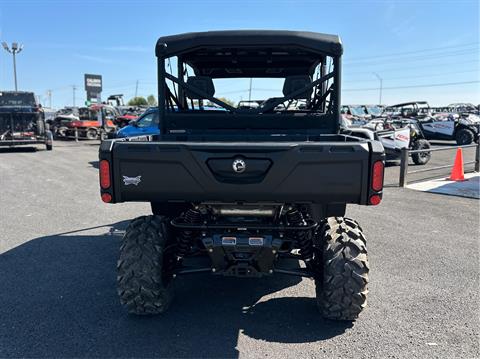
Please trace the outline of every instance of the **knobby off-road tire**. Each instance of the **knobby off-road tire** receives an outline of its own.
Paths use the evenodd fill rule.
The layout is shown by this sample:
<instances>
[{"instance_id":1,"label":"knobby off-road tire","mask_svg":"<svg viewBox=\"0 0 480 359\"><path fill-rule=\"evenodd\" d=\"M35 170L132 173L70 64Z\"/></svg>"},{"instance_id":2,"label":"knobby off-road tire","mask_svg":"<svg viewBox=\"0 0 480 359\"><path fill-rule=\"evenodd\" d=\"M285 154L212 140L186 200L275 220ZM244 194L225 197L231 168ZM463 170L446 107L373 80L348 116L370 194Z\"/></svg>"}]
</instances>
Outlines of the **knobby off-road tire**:
<instances>
[{"instance_id":1,"label":"knobby off-road tire","mask_svg":"<svg viewBox=\"0 0 480 359\"><path fill-rule=\"evenodd\" d=\"M473 143L475 139L475 135L474 132L467 128L460 128L456 133L455 138L458 145L467 145Z\"/></svg>"},{"instance_id":2,"label":"knobby off-road tire","mask_svg":"<svg viewBox=\"0 0 480 359\"><path fill-rule=\"evenodd\" d=\"M131 314L144 315L160 314L167 310L173 298L172 267L171 263L174 257L174 253L169 254L168 246L171 242L171 237L167 218L159 216L143 216L135 219L130 223L123 238L123 242L120 249L120 255L117 266L117 287L121 303Z\"/></svg>"},{"instance_id":3,"label":"knobby off-road tire","mask_svg":"<svg viewBox=\"0 0 480 359\"><path fill-rule=\"evenodd\" d=\"M365 238L358 223L348 218L336 217L331 217L324 222L316 236L316 246L321 257L315 262L321 267L315 280L317 304L324 318L338 320L346 320L350 321L356 319L366 305L368 274L369 270Z\"/></svg>"},{"instance_id":4,"label":"knobby off-road tire","mask_svg":"<svg viewBox=\"0 0 480 359\"><path fill-rule=\"evenodd\" d=\"M414 153L412 154L412 158L413 162L417 165L425 165L430 160L431 156L431 152L430 152L424 151L426 152L418 153ZM416 140L412 147L413 150L430 149L430 144L427 140L423 139L420 139Z\"/></svg>"}]
</instances>

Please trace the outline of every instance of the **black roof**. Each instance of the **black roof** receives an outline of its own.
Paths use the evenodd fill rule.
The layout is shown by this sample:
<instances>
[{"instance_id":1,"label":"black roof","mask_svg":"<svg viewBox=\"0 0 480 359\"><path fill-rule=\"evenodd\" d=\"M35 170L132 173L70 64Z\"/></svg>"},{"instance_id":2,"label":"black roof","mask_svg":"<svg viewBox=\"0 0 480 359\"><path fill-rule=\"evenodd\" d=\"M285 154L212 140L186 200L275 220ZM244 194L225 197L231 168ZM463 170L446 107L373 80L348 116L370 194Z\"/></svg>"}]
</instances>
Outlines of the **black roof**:
<instances>
[{"instance_id":1,"label":"black roof","mask_svg":"<svg viewBox=\"0 0 480 359\"><path fill-rule=\"evenodd\" d=\"M34 94L34 92L28 91L16 91L10 90L6 91L0 90L0 95L1 93L10 94Z\"/></svg>"},{"instance_id":2,"label":"black roof","mask_svg":"<svg viewBox=\"0 0 480 359\"><path fill-rule=\"evenodd\" d=\"M331 35L313 32L301 31L269 30L237 30L233 31L218 31L196 32L160 37L157 42L156 47L156 57L168 57L201 47L227 47L232 48L249 46L258 47L271 47L294 46L308 49L311 51L329 55L338 56L343 53L343 49L340 38L336 35Z\"/></svg>"},{"instance_id":3,"label":"black roof","mask_svg":"<svg viewBox=\"0 0 480 359\"><path fill-rule=\"evenodd\" d=\"M389 106L390 107L404 107L410 105L428 105L428 102L426 101L411 101L413 102L409 102L397 104Z\"/></svg>"}]
</instances>

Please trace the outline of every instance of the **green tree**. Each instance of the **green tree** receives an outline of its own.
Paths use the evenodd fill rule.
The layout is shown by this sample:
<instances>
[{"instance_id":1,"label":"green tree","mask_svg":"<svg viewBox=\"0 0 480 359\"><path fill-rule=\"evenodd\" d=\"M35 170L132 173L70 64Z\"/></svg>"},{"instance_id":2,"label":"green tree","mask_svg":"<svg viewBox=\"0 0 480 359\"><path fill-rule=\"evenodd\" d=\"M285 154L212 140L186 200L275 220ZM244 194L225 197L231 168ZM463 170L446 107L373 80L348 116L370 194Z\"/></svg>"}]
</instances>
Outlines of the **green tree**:
<instances>
[{"instance_id":1,"label":"green tree","mask_svg":"<svg viewBox=\"0 0 480 359\"><path fill-rule=\"evenodd\" d=\"M219 99L219 100L224 102L231 106L235 106L235 105L234 101L233 101L229 99L224 97L221 97L217 99Z\"/></svg>"},{"instance_id":2,"label":"green tree","mask_svg":"<svg viewBox=\"0 0 480 359\"><path fill-rule=\"evenodd\" d=\"M157 101L154 95L149 95L147 98L147 102L149 106L155 106L157 105Z\"/></svg>"},{"instance_id":3,"label":"green tree","mask_svg":"<svg viewBox=\"0 0 480 359\"><path fill-rule=\"evenodd\" d=\"M134 97L128 101L128 105L131 106L147 106L148 104L147 100L143 97Z\"/></svg>"}]
</instances>

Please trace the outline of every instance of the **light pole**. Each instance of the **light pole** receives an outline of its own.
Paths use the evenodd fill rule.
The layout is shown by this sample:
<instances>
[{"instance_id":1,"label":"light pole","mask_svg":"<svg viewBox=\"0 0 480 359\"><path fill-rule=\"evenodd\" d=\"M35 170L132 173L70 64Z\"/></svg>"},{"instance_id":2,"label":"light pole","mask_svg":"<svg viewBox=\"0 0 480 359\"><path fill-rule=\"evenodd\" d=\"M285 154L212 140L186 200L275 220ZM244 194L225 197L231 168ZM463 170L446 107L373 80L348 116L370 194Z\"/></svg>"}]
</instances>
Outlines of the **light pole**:
<instances>
[{"instance_id":1,"label":"light pole","mask_svg":"<svg viewBox=\"0 0 480 359\"><path fill-rule=\"evenodd\" d=\"M52 90L47 90L47 94L49 103L49 107L51 110L52 106Z\"/></svg>"},{"instance_id":2,"label":"light pole","mask_svg":"<svg viewBox=\"0 0 480 359\"><path fill-rule=\"evenodd\" d=\"M5 50L13 55L14 78L15 86L15 91L18 91L17 81L16 66L16 54L20 53L23 49L23 45L19 45L17 42L13 42L10 48L6 42L2 42L2 45Z\"/></svg>"},{"instance_id":3,"label":"light pole","mask_svg":"<svg viewBox=\"0 0 480 359\"><path fill-rule=\"evenodd\" d=\"M382 94L383 84L383 80L378 74L374 72L373 74L375 75L380 82L379 95L379 105L383 104L382 103Z\"/></svg>"},{"instance_id":4,"label":"light pole","mask_svg":"<svg viewBox=\"0 0 480 359\"><path fill-rule=\"evenodd\" d=\"M76 85L72 85L73 95L73 107L75 107L76 103L75 104L76 100L75 102L76 98L76 89L77 89Z\"/></svg>"},{"instance_id":5,"label":"light pole","mask_svg":"<svg viewBox=\"0 0 480 359\"><path fill-rule=\"evenodd\" d=\"M249 101L251 101L251 97L252 85L252 78L250 78L249 87Z\"/></svg>"}]
</instances>

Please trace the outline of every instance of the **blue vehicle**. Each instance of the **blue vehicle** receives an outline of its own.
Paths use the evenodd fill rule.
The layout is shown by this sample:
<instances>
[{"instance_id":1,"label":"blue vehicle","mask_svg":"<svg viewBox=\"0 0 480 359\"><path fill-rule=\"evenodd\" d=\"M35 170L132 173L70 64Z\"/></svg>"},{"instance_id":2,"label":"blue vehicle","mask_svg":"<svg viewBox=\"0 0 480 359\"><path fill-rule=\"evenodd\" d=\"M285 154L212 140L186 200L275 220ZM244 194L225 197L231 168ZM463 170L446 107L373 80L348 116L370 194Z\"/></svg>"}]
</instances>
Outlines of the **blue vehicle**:
<instances>
[{"instance_id":1,"label":"blue vehicle","mask_svg":"<svg viewBox=\"0 0 480 359\"><path fill-rule=\"evenodd\" d=\"M139 118L130 122L130 124L122 128L116 132L116 138L128 138L133 137L146 136L159 135L159 123L158 108L150 108L143 113Z\"/></svg>"},{"instance_id":2,"label":"blue vehicle","mask_svg":"<svg viewBox=\"0 0 480 359\"><path fill-rule=\"evenodd\" d=\"M159 124L158 107L153 107L148 109L137 119L130 122L130 124L118 130L115 135L115 138L126 138L146 136L160 135ZM202 109L208 110L212 110L225 111L225 109L217 107L210 106L206 106ZM196 105L194 111L199 110Z\"/></svg>"}]
</instances>

